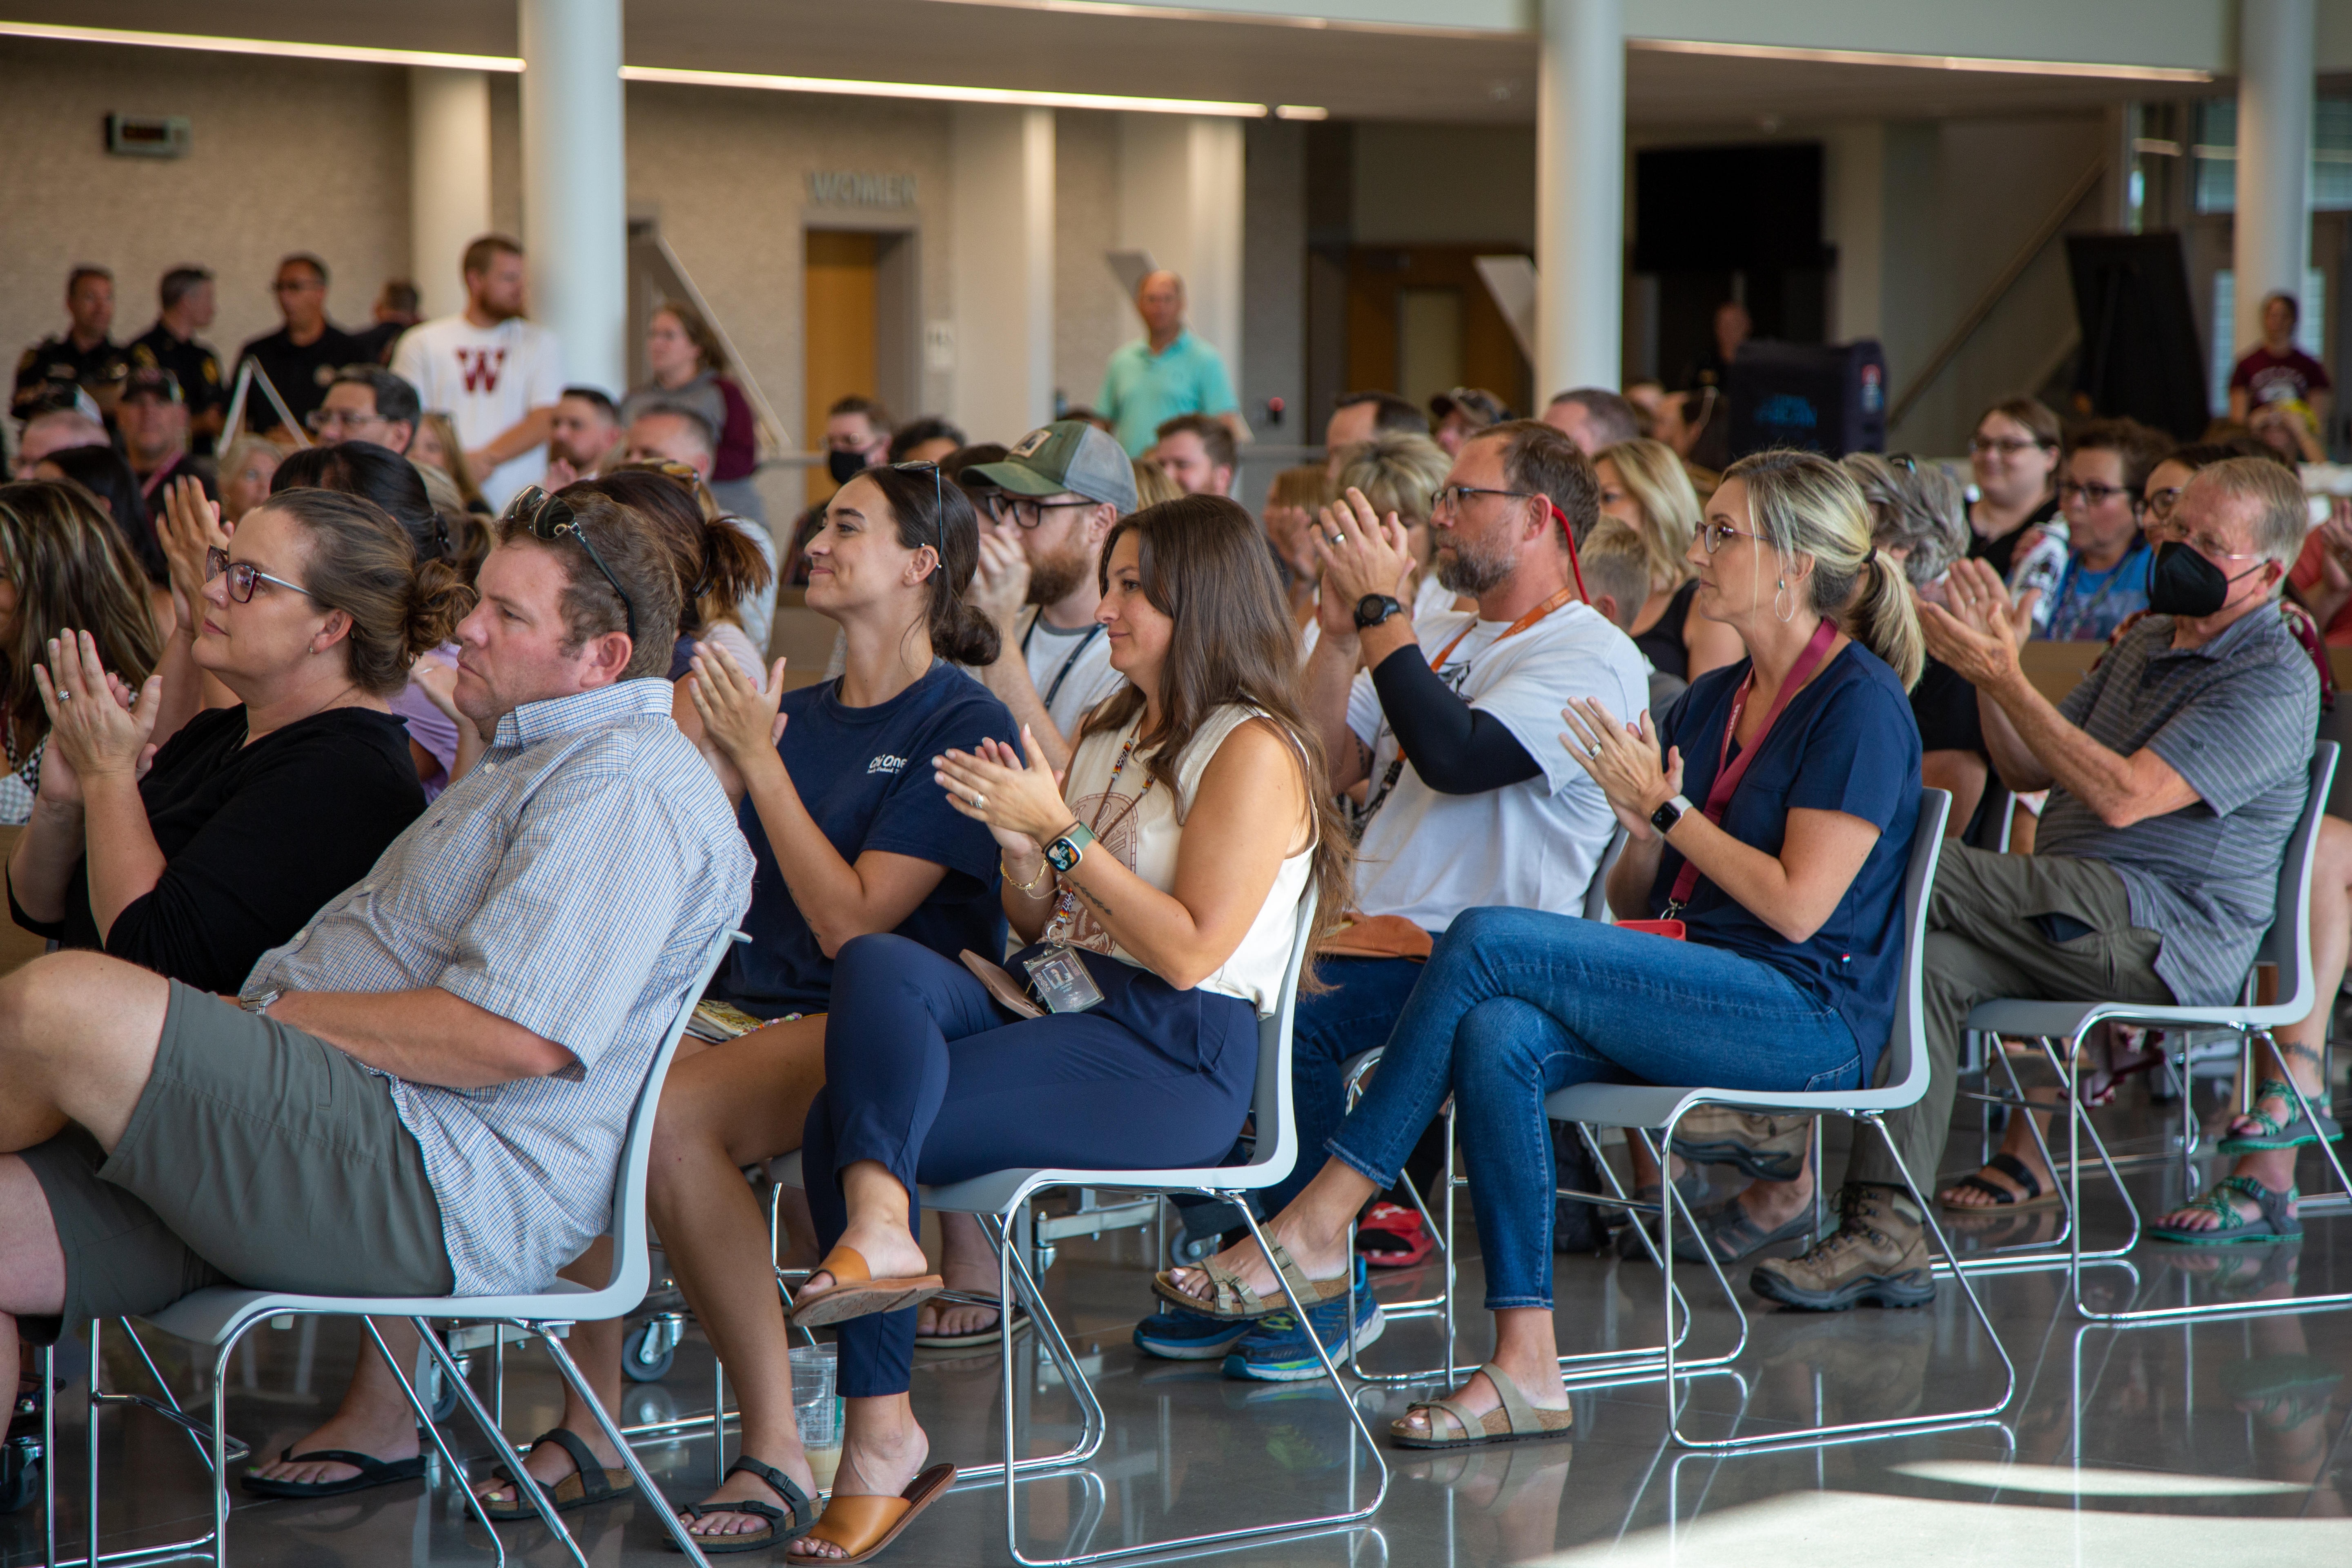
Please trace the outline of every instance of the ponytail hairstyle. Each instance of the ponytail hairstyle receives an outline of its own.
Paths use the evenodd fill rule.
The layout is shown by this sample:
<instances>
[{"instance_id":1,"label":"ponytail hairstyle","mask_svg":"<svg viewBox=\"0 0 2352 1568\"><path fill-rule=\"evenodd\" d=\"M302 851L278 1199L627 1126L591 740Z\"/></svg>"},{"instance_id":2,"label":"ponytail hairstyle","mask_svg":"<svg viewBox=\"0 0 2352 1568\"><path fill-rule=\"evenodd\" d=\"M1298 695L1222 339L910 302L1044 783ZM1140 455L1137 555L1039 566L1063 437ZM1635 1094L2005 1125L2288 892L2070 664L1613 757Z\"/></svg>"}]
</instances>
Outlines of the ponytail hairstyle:
<instances>
[{"instance_id":1,"label":"ponytail hairstyle","mask_svg":"<svg viewBox=\"0 0 2352 1568\"><path fill-rule=\"evenodd\" d=\"M1181 801L1176 771L1197 730L1220 708L1237 703L1261 710L1296 745L1315 833L1314 875L1319 896L1318 938L1339 924L1351 902L1351 838L1334 805L1319 734L1304 714L1297 640L1260 525L1246 509L1226 497L1202 494L1151 505L1118 520L1104 541L1098 574L1107 592L1111 554L1122 535L1136 534L1139 579L1146 600L1174 623L1161 673L1160 722L1138 741L1147 771ZM1099 731L1117 732L1135 722L1145 707L1144 693L1129 682L1090 711L1073 744Z\"/></svg>"},{"instance_id":2,"label":"ponytail hairstyle","mask_svg":"<svg viewBox=\"0 0 2352 1568\"><path fill-rule=\"evenodd\" d=\"M1809 556L1814 563L1806 590L1809 605L1889 665L1907 689L1916 683L1925 662L1924 641L1902 565L1874 545L1874 518L1861 489L1847 469L1820 453L1776 447L1749 455L1733 463L1722 478L1746 482L1752 521L1762 539L1785 563L1794 556Z\"/></svg>"},{"instance_id":3,"label":"ponytail hairstyle","mask_svg":"<svg viewBox=\"0 0 2352 1568\"><path fill-rule=\"evenodd\" d=\"M681 478L675 464L627 463L570 488L595 492L643 514L672 559L681 597L679 635L693 637L721 620L741 625L735 607L743 597L766 585L773 574L757 547L734 519L719 513L714 502L705 504L709 493L688 469Z\"/></svg>"},{"instance_id":4,"label":"ponytail hairstyle","mask_svg":"<svg viewBox=\"0 0 2352 1568\"><path fill-rule=\"evenodd\" d=\"M387 510L362 497L315 487L298 487L274 492L260 509L281 512L297 524L309 546L309 560L302 571L305 591L320 608L343 612L351 625L342 644L351 679L362 690L379 698L397 694L407 682L415 656L453 640L457 623L469 612L475 596L449 563L436 560L419 563L410 533Z\"/></svg>"},{"instance_id":5,"label":"ponytail hairstyle","mask_svg":"<svg viewBox=\"0 0 2352 1568\"><path fill-rule=\"evenodd\" d=\"M979 526L977 515L962 489L929 463L907 467L877 466L865 469L856 477L874 484L888 505L896 540L907 550L930 549L940 562L929 576L928 631L934 653L960 665L977 667L993 664L1001 652L1001 635L993 622L962 597L977 569Z\"/></svg>"}]
</instances>

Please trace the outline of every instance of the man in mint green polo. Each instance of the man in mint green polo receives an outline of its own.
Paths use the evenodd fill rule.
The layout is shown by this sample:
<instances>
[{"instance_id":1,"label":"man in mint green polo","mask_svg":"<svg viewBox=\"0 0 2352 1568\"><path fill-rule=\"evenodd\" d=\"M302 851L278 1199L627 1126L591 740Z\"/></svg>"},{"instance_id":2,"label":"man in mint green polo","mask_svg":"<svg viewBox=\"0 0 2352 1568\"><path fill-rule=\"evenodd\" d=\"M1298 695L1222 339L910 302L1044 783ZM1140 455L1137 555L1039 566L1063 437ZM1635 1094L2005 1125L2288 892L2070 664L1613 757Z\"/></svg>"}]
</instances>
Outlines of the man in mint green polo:
<instances>
[{"instance_id":1,"label":"man in mint green polo","mask_svg":"<svg viewBox=\"0 0 2352 1568\"><path fill-rule=\"evenodd\" d=\"M1139 456L1152 445L1158 426L1166 420L1190 413L1219 418L1232 430L1236 441L1248 441L1252 436L1239 413L1229 374L1220 353L1184 326L1185 293L1181 279L1165 269L1148 273L1138 284L1135 304L1148 335L1118 348L1109 358L1096 406L1114 423L1117 439L1130 457Z\"/></svg>"}]
</instances>

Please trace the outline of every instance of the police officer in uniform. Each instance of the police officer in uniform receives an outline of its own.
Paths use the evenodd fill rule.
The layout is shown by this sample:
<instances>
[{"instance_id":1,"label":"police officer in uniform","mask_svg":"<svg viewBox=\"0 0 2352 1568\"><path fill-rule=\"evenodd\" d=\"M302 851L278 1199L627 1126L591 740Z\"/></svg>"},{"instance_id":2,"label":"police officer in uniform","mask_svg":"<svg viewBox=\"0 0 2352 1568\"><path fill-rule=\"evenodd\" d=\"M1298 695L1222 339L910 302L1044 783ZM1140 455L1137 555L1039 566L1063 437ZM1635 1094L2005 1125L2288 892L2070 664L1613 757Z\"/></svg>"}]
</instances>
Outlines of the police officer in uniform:
<instances>
[{"instance_id":1,"label":"police officer in uniform","mask_svg":"<svg viewBox=\"0 0 2352 1568\"><path fill-rule=\"evenodd\" d=\"M69 388L77 385L87 391L110 418L129 367L127 356L109 337L113 311L113 281L110 270L84 265L70 272L67 289L67 306L71 322L68 331L28 349L18 363L11 401L11 415L21 421L45 406L70 406Z\"/></svg>"},{"instance_id":2,"label":"police officer in uniform","mask_svg":"<svg viewBox=\"0 0 2352 1568\"><path fill-rule=\"evenodd\" d=\"M215 319L214 275L201 267L187 264L166 272L160 282L160 316L152 327L128 345L131 369L169 372L188 410L190 451L199 457L210 456L225 418L228 393L215 351L195 336Z\"/></svg>"}]
</instances>

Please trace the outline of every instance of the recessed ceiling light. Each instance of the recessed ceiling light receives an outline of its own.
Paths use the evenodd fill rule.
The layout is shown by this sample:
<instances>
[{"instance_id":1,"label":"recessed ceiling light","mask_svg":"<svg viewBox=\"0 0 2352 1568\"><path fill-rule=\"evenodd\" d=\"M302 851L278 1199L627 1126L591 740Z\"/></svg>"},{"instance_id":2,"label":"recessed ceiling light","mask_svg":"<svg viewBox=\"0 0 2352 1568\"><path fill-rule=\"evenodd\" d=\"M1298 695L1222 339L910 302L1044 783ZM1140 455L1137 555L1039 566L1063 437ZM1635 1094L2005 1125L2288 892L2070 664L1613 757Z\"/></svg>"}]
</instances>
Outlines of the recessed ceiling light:
<instances>
[{"instance_id":1,"label":"recessed ceiling light","mask_svg":"<svg viewBox=\"0 0 2352 1568\"><path fill-rule=\"evenodd\" d=\"M2215 75L2207 69L2080 61L2053 61L1805 47L1687 40L1628 37L1628 49L1740 58L1875 66L1953 71L2193 83L2212 82Z\"/></svg>"}]
</instances>

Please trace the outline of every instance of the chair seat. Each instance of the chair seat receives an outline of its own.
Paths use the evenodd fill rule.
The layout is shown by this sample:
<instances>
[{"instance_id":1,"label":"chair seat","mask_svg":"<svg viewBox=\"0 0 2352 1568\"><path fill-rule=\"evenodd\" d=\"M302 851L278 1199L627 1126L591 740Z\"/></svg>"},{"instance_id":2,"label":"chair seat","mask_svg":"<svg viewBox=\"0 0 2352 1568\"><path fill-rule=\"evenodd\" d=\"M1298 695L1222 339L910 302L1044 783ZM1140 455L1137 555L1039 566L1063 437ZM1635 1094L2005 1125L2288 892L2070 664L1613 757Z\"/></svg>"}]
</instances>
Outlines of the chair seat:
<instances>
[{"instance_id":1,"label":"chair seat","mask_svg":"<svg viewBox=\"0 0 2352 1568\"><path fill-rule=\"evenodd\" d=\"M2096 1021L2117 1020L2147 1025L2246 1030L2278 1027L2299 1021L2310 1007L2231 1004L2203 1007L2113 1001L2011 999L1987 1001L1971 1009L1966 1024L1969 1029L2015 1037L2072 1038Z\"/></svg>"},{"instance_id":2,"label":"chair seat","mask_svg":"<svg viewBox=\"0 0 2352 1568\"><path fill-rule=\"evenodd\" d=\"M939 1186L919 1188L921 1205L935 1211L976 1214L1003 1214L1028 1194L1054 1187L1080 1187L1112 1191L1129 1190L1150 1192L1205 1185L1224 1191L1254 1191L1274 1186L1289 1173L1287 1161L1277 1170L1272 1162L1182 1170L1084 1170L1045 1168L1007 1169ZM784 1186L805 1186L800 1151L772 1159L767 1166L772 1180Z\"/></svg>"},{"instance_id":3,"label":"chair seat","mask_svg":"<svg viewBox=\"0 0 2352 1568\"><path fill-rule=\"evenodd\" d=\"M373 1299L312 1295L219 1287L202 1289L140 1320L179 1339L215 1348L259 1319L289 1313L321 1313L398 1317L593 1321L623 1315L643 1299L645 1281L640 1279L634 1292L611 1287L601 1290L560 1278L543 1293L488 1297L403 1298Z\"/></svg>"},{"instance_id":4,"label":"chair seat","mask_svg":"<svg viewBox=\"0 0 2352 1568\"><path fill-rule=\"evenodd\" d=\"M1818 1093L1732 1090L1711 1088L1587 1083L1555 1091L1546 1099L1546 1112L1551 1120L1614 1127L1659 1128L1696 1103L1783 1114L1895 1110L1916 1101L1918 1095L1900 1085L1879 1089Z\"/></svg>"}]
</instances>

